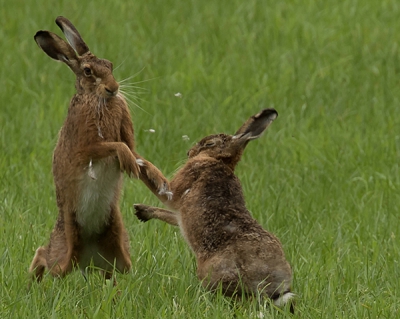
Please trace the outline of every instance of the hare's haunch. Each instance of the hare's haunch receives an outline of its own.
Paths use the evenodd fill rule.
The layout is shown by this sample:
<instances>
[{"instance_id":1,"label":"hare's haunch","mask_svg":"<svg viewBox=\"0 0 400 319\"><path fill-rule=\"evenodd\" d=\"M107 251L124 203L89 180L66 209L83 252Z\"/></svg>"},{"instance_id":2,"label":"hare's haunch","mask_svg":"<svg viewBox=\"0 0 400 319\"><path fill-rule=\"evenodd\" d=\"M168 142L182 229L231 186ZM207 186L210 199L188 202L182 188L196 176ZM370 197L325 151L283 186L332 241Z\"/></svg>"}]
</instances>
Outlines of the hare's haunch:
<instances>
[{"instance_id":1,"label":"hare's haunch","mask_svg":"<svg viewBox=\"0 0 400 319\"><path fill-rule=\"evenodd\" d=\"M294 311L291 289L292 277L291 267L285 258L282 246L277 237L262 228L246 208L241 184L233 172L248 142L259 137L279 114L273 109L264 109L244 123L234 135L219 134L206 137L189 150L187 163L179 170L170 183L173 194L172 201L164 195L158 195L159 199L173 211L139 204L135 205L136 215L141 220L160 219L170 224L179 226L184 237L196 256L197 262L197 274L204 286L212 290L220 286L227 296L255 295L270 298L278 307L290 302L291 311Z\"/></svg>"},{"instance_id":2,"label":"hare's haunch","mask_svg":"<svg viewBox=\"0 0 400 319\"><path fill-rule=\"evenodd\" d=\"M170 194L168 182L154 165L139 156L134 150L134 133L128 105L119 90L119 85L112 74L113 66L110 61L98 58L92 54L77 30L70 21L63 17L55 19L69 43L50 31L38 31L34 38L38 45L48 56L67 65L76 75L75 85L77 92L71 99L67 117L60 131L58 141L53 154L53 173L59 214L48 245L38 248L30 267L30 273L40 282L46 268L55 276L64 276L76 266L84 270L91 264L104 270L106 277L110 277L114 267L121 272L128 272L131 267L128 235L124 227L119 207L119 201L123 180L123 172L132 177L138 177L160 194Z\"/></svg>"}]
</instances>

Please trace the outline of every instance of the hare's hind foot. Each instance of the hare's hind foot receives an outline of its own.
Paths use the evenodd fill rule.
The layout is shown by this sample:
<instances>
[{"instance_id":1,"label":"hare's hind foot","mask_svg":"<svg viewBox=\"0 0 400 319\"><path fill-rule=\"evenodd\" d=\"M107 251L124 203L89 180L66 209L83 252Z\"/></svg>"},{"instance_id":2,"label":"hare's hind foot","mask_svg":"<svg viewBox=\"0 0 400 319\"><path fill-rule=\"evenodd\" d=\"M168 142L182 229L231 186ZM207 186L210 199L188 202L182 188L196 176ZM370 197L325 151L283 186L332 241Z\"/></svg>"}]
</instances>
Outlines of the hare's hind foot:
<instances>
[{"instance_id":1,"label":"hare's hind foot","mask_svg":"<svg viewBox=\"0 0 400 319\"><path fill-rule=\"evenodd\" d=\"M294 300L295 294L289 291L286 292L280 295L272 296L271 298L274 305L281 308L285 307L286 305L290 305L290 312L294 314L295 302Z\"/></svg>"},{"instance_id":2,"label":"hare's hind foot","mask_svg":"<svg viewBox=\"0 0 400 319\"><path fill-rule=\"evenodd\" d=\"M37 280L35 281L39 282L42 280L44 272L47 267L47 261L46 257L47 253L46 249L47 248L42 246L37 249L34 257L29 268L29 272L32 278L32 280Z\"/></svg>"}]
</instances>

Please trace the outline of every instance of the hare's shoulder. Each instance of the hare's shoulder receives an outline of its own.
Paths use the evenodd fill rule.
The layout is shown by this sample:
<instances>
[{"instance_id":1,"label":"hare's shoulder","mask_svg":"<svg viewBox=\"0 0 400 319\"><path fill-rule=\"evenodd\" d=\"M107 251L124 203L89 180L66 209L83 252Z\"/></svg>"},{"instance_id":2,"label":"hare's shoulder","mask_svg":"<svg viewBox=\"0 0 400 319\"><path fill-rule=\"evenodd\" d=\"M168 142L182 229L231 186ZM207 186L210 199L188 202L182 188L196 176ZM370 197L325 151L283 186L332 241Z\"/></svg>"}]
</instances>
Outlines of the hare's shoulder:
<instances>
[{"instance_id":1,"label":"hare's shoulder","mask_svg":"<svg viewBox=\"0 0 400 319\"><path fill-rule=\"evenodd\" d=\"M179 169L179 170L170 183L175 185L176 187L188 184L191 184L197 180L200 176L205 174L208 172L213 170L216 166L220 165L219 161L209 157L200 156L196 156L196 157L189 159L183 167Z\"/></svg>"},{"instance_id":2,"label":"hare's shoulder","mask_svg":"<svg viewBox=\"0 0 400 319\"><path fill-rule=\"evenodd\" d=\"M234 176L234 171L230 168L221 160L206 156L197 156L188 161L182 170L182 173L186 175L188 174L195 177L197 179L201 177L214 176L219 176L221 179L225 176Z\"/></svg>"}]
</instances>

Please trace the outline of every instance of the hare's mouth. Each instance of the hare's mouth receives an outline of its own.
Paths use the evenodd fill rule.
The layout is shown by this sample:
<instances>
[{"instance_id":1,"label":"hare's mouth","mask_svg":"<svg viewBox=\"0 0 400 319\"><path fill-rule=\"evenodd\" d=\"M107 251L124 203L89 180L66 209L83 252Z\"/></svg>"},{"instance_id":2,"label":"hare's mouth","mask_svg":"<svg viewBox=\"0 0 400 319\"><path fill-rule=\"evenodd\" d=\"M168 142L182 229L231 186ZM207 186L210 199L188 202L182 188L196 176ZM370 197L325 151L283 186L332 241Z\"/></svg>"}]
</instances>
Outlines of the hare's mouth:
<instances>
[{"instance_id":1,"label":"hare's mouth","mask_svg":"<svg viewBox=\"0 0 400 319\"><path fill-rule=\"evenodd\" d=\"M103 87L105 88L98 88L95 93L98 97L100 99L108 100L109 99L115 97L119 94L119 90L118 89L114 90L110 90L110 89Z\"/></svg>"},{"instance_id":2,"label":"hare's mouth","mask_svg":"<svg viewBox=\"0 0 400 319\"><path fill-rule=\"evenodd\" d=\"M101 83L97 85L96 90L95 90L97 95L101 98L105 98L106 99L114 97L119 93L119 85L117 84L111 84L107 85L106 83Z\"/></svg>"}]
</instances>

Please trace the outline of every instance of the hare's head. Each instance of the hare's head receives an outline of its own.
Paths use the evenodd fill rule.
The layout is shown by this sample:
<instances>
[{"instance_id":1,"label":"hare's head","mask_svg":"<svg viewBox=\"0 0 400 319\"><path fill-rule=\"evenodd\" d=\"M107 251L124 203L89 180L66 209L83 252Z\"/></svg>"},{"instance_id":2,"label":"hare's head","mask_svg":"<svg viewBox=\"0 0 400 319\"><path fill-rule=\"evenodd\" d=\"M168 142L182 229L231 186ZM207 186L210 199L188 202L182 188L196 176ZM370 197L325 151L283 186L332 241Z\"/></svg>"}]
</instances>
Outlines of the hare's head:
<instances>
[{"instance_id":1,"label":"hare's head","mask_svg":"<svg viewBox=\"0 0 400 319\"><path fill-rule=\"evenodd\" d=\"M234 135L220 134L207 136L199 142L188 151L188 157L191 158L200 155L207 156L221 160L233 168L234 168L239 161L244 150L248 142L261 136L262 134L278 115L277 110L270 108L268 108L249 118Z\"/></svg>"},{"instance_id":2,"label":"hare's head","mask_svg":"<svg viewBox=\"0 0 400 319\"><path fill-rule=\"evenodd\" d=\"M52 32L46 31L38 31L34 38L41 49L49 56L54 59L65 63L76 74L76 88L79 93L90 94L94 94L99 97L107 99L118 94L119 85L112 74L113 66L111 62L107 60L98 58L90 52L89 48L83 40L79 33L69 20L63 17L57 17L56 22L66 37L69 43L68 43Z\"/></svg>"}]
</instances>

